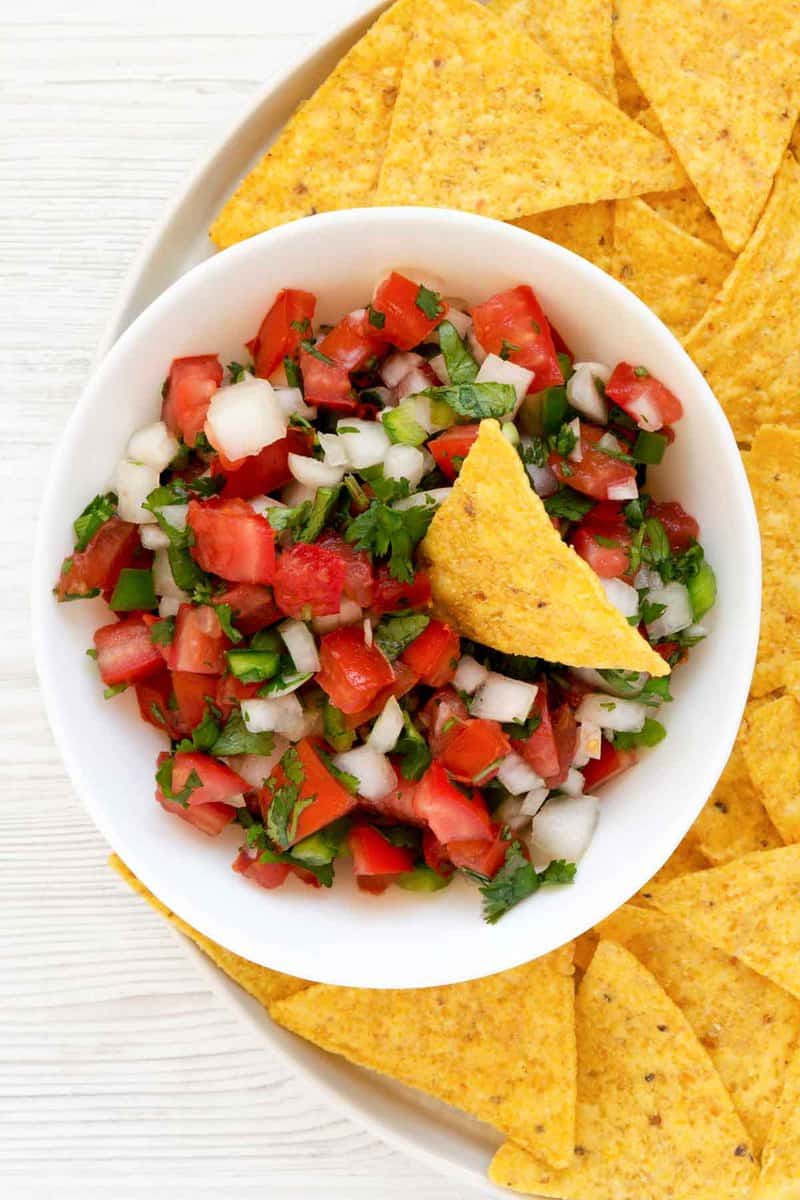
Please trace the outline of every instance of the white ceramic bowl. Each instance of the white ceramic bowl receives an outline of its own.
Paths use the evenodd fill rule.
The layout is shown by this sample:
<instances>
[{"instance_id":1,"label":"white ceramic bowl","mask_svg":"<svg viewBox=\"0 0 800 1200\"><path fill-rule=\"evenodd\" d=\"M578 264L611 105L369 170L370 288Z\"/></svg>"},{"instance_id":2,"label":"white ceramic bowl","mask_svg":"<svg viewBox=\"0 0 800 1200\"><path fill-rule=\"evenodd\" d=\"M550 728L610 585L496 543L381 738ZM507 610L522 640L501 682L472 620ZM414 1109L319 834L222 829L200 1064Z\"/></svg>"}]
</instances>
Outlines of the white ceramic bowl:
<instances>
[{"instance_id":1,"label":"white ceramic bowl","mask_svg":"<svg viewBox=\"0 0 800 1200\"><path fill-rule=\"evenodd\" d=\"M294 975L342 985L395 987L443 984L491 974L543 954L591 926L629 898L665 861L701 809L728 758L747 695L757 643L760 597L760 552L756 520L745 473L727 421L701 375L662 323L629 292L592 265L553 244L509 225L453 211L397 208L322 214L261 235L205 262L172 285L125 332L101 364L70 420L53 460L43 503L35 558L33 606L37 662L51 724L75 786L107 840L150 889L185 920L242 956ZM71 521L92 495L105 489L131 432L159 414L160 388L172 357L218 351L224 363L240 356L278 288L289 285L317 292L319 320L331 321L367 300L378 277L389 267L415 269L443 282L446 292L473 302L520 281L533 285L548 315L580 359L643 362L681 397L686 412L664 465L652 472L650 488L657 497L678 499L700 520L702 541L718 576L720 600L709 620L711 634L674 678L675 703L662 710L669 737L630 771L603 789L599 827L572 886L546 889L490 927L482 922L477 889L463 880L429 898L390 888L381 898L359 893L344 869L332 890L312 892L296 880L273 892L262 891L230 870L238 836L233 829L213 840L165 813L153 800L154 759L163 739L138 719L133 691L106 703L93 664L84 653L107 610L98 600L58 606L50 592L61 560L72 547Z\"/></svg>"}]
</instances>

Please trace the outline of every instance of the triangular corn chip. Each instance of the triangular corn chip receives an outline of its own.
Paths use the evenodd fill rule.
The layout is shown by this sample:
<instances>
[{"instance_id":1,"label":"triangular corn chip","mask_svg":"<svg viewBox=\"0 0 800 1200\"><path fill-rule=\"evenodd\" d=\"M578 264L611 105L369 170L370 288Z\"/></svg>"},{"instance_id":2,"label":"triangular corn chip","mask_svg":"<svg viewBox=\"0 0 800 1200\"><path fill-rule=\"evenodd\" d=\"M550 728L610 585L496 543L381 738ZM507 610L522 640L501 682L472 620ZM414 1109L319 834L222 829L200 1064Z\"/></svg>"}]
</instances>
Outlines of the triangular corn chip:
<instances>
[{"instance_id":1,"label":"triangular corn chip","mask_svg":"<svg viewBox=\"0 0 800 1200\"><path fill-rule=\"evenodd\" d=\"M719 866L755 851L776 848L783 843L770 818L748 770L744 750L746 733L744 725L727 764L714 790L692 827L691 835L698 849L712 866Z\"/></svg>"},{"instance_id":2,"label":"triangular corn chip","mask_svg":"<svg viewBox=\"0 0 800 1200\"><path fill-rule=\"evenodd\" d=\"M781 697L767 700L755 708L748 720L746 736L742 743L744 755L751 778L778 832L786 843L800 842L800 703L794 696L787 694ZM800 478L795 478L796 485L800 487Z\"/></svg>"},{"instance_id":3,"label":"triangular corn chip","mask_svg":"<svg viewBox=\"0 0 800 1200\"><path fill-rule=\"evenodd\" d=\"M253 963L224 948L196 930L171 911L149 891L116 855L112 854L109 859L109 865L157 911L161 913L171 924L192 941L228 976L266 1008L274 1001L290 996L311 986L308 982Z\"/></svg>"},{"instance_id":4,"label":"triangular corn chip","mask_svg":"<svg viewBox=\"0 0 800 1200\"><path fill-rule=\"evenodd\" d=\"M775 1111L773 1123L763 1152L761 1172L752 1200L796 1200L800 1192L800 1045L786 1074L783 1092Z\"/></svg>"},{"instance_id":5,"label":"triangular corn chip","mask_svg":"<svg viewBox=\"0 0 800 1200\"><path fill-rule=\"evenodd\" d=\"M513 222L517 226L554 242L581 256L606 271L610 271L612 266L614 215L614 203L607 201L599 201L593 204L576 205L528 216Z\"/></svg>"},{"instance_id":6,"label":"triangular corn chip","mask_svg":"<svg viewBox=\"0 0 800 1200\"><path fill-rule=\"evenodd\" d=\"M648 102L635 80L615 39L612 47L614 63L615 85L619 106L629 117L636 118L648 106Z\"/></svg>"},{"instance_id":7,"label":"triangular corn chip","mask_svg":"<svg viewBox=\"0 0 800 1200\"><path fill-rule=\"evenodd\" d=\"M764 696L782 686L800 694L800 541L798 534L800 523L800 430L766 424L757 433L750 452L744 456L758 516L762 551L762 614L758 652L752 687L753 696Z\"/></svg>"},{"instance_id":8,"label":"triangular corn chip","mask_svg":"<svg viewBox=\"0 0 800 1200\"><path fill-rule=\"evenodd\" d=\"M745 246L764 206L800 109L800 77L797 66L800 32L795 5L789 0L758 4L748 0L731 0L717 10L694 0L617 0L615 36L639 86L656 112L667 137L697 189L716 218L729 247L737 252Z\"/></svg>"},{"instance_id":9,"label":"triangular corn chip","mask_svg":"<svg viewBox=\"0 0 800 1200\"><path fill-rule=\"evenodd\" d=\"M591 86L613 103L617 101L612 43L612 0L563 0L557 6L549 0L488 0L489 11L498 19L517 27L538 42L542 49L566 69Z\"/></svg>"},{"instance_id":10,"label":"triangular corn chip","mask_svg":"<svg viewBox=\"0 0 800 1200\"><path fill-rule=\"evenodd\" d=\"M729 955L715 949L692 934L682 923L656 910L626 905L596 927L600 937L625 946L654 976L683 1013L714 1064L749 1135L756 1156L761 1153L800 1026L800 1001Z\"/></svg>"},{"instance_id":11,"label":"triangular corn chip","mask_svg":"<svg viewBox=\"0 0 800 1200\"><path fill-rule=\"evenodd\" d=\"M376 197L376 203L446 206L509 220L564 206L678 186L675 170L665 146L585 84L559 66L531 38L494 18L477 0L426 0L419 4Z\"/></svg>"},{"instance_id":12,"label":"triangular corn chip","mask_svg":"<svg viewBox=\"0 0 800 1200\"><path fill-rule=\"evenodd\" d=\"M750 441L761 423L782 421L800 424L800 166L792 156L787 154L766 209L749 244L737 260L717 297L685 340L685 347L702 371L722 405L739 441Z\"/></svg>"},{"instance_id":13,"label":"triangular corn chip","mask_svg":"<svg viewBox=\"0 0 800 1200\"><path fill-rule=\"evenodd\" d=\"M730 252L722 251L688 234L657 213L642 200L634 198L616 203L614 231L614 275L651 308L679 339L684 337L696 323L720 288L734 261Z\"/></svg>"},{"instance_id":14,"label":"triangular corn chip","mask_svg":"<svg viewBox=\"0 0 800 1200\"><path fill-rule=\"evenodd\" d=\"M687 1020L652 976L629 952L614 943L601 942L579 987L576 1008L578 1048L578 1103L575 1154L569 1168L554 1172L511 1141L500 1148L489 1169L490 1180L523 1193L580 1200L746 1200L755 1181L756 1171L746 1134L725 1089Z\"/></svg>"},{"instance_id":15,"label":"triangular corn chip","mask_svg":"<svg viewBox=\"0 0 800 1200\"><path fill-rule=\"evenodd\" d=\"M264 158L248 175L214 221L209 234L221 249L278 225L314 213L370 204L386 145L410 34L415 0L398 0L345 56L310 99L299 108Z\"/></svg>"},{"instance_id":16,"label":"triangular corn chip","mask_svg":"<svg viewBox=\"0 0 800 1200\"><path fill-rule=\"evenodd\" d=\"M569 1162L574 1141L575 1093L575 1047L573 969L573 946L569 944L537 960L491 977L455 985L422 989L374 990L318 985L272 1006L274 1020L325 1049L428 1093L516 1137L553 1165Z\"/></svg>"},{"instance_id":17,"label":"triangular corn chip","mask_svg":"<svg viewBox=\"0 0 800 1200\"><path fill-rule=\"evenodd\" d=\"M706 869L709 863L695 843L692 831L684 837L672 854L656 873L640 890L632 899L632 903L638 903L649 905L653 888L658 885L687 874Z\"/></svg>"},{"instance_id":18,"label":"triangular corn chip","mask_svg":"<svg viewBox=\"0 0 800 1200\"><path fill-rule=\"evenodd\" d=\"M719 949L736 956L749 966L800 998L800 844L750 854L725 865L678 879L653 889L653 904L682 921L697 935Z\"/></svg>"},{"instance_id":19,"label":"triangular corn chip","mask_svg":"<svg viewBox=\"0 0 800 1200\"><path fill-rule=\"evenodd\" d=\"M537 657L575 667L613 668L647 672L658 677L669 673L669 667L609 601L595 573L556 532L539 497L531 487L520 458L494 420L485 420L449 496L434 517L421 551L429 566L434 600L441 611L463 634L501 651Z\"/></svg>"}]
</instances>

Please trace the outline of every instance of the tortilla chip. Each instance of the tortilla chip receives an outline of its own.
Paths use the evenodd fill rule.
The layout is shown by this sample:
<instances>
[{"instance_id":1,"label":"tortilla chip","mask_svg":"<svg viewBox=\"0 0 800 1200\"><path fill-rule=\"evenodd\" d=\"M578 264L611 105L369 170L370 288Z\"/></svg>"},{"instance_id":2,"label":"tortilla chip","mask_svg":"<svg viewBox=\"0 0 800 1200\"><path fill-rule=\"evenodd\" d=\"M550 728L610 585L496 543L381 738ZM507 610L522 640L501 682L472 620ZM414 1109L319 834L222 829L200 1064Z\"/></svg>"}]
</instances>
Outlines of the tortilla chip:
<instances>
[{"instance_id":1,"label":"tortilla chip","mask_svg":"<svg viewBox=\"0 0 800 1200\"><path fill-rule=\"evenodd\" d=\"M650 307L679 339L685 337L705 311L733 265L732 255L682 231L638 198L616 203L614 231L614 275Z\"/></svg>"},{"instance_id":2,"label":"tortilla chip","mask_svg":"<svg viewBox=\"0 0 800 1200\"><path fill-rule=\"evenodd\" d=\"M735 955L752 968L800 998L800 844L749 854L726 865L681 878L654 889L653 900L655 906L681 920L701 938L719 949Z\"/></svg>"},{"instance_id":3,"label":"tortilla chip","mask_svg":"<svg viewBox=\"0 0 800 1200\"><path fill-rule=\"evenodd\" d=\"M109 865L137 892L176 928L198 946L219 968L267 1009L272 1002L290 996L311 986L309 982L255 964L231 952L197 931L170 910L148 890L116 855L112 854L109 859Z\"/></svg>"},{"instance_id":4,"label":"tortilla chip","mask_svg":"<svg viewBox=\"0 0 800 1200\"><path fill-rule=\"evenodd\" d=\"M418 9L378 188L377 203L446 206L509 220L556 208L673 187L676 173L665 147L598 93L562 68L525 34L495 19L477 0L426 0Z\"/></svg>"},{"instance_id":5,"label":"tortilla chip","mask_svg":"<svg viewBox=\"0 0 800 1200\"><path fill-rule=\"evenodd\" d=\"M411 30L415 0L398 0L347 53L310 99L301 105L261 162L247 176L214 221L209 234L221 249L278 225L314 213L370 204L385 150Z\"/></svg>"},{"instance_id":6,"label":"tortilla chip","mask_svg":"<svg viewBox=\"0 0 800 1200\"><path fill-rule=\"evenodd\" d=\"M800 425L800 164L787 154L766 210L752 239L735 264L717 297L684 342L686 348L703 372L722 405L739 441L750 441L761 423L781 421Z\"/></svg>"},{"instance_id":7,"label":"tortilla chip","mask_svg":"<svg viewBox=\"0 0 800 1200\"><path fill-rule=\"evenodd\" d=\"M599 938L593 929L589 929L576 939L575 944L574 959L575 965L581 972L587 970L599 942Z\"/></svg>"},{"instance_id":8,"label":"tortilla chip","mask_svg":"<svg viewBox=\"0 0 800 1200\"><path fill-rule=\"evenodd\" d=\"M613 103L617 101L612 44L612 0L565 0L556 6L548 0L488 0L487 8L497 19L518 27L531 37L566 70L573 73Z\"/></svg>"},{"instance_id":9,"label":"tortilla chip","mask_svg":"<svg viewBox=\"0 0 800 1200\"><path fill-rule=\"evenodd\" d=\"M592 262L603 270L610 271L612 264L614 221L614 203L600 200L597 204L571 206L525 217L512 223L517 226L556 243Z\"/></svg>"},{"instance_id":10,"label":"tortilla chip","mask_svg":"<svg viewBox=\"0 0 800 1200\"><path fill-rule=\"evenodd\" d=\"M745 462L759 520L762 551L762 614L758 654L751 691L754 696L763 696L783 686L796 692L800 689L800 541L797 536L800 525L800 431L778 426L764 426L758 432Z\"/></svg>"},{"instance_id":11,"label":"tortilla chip","mask_svg":"<svg viewBox=\"0 0 800 1200\"><path fill-rule=\"evenodd\" d=\"M571 1166L560 1172L550 1170L510 1141L500 1148L489 1168L489 1178L495 1183L527 1193L582 1200L746 1200L757 1176L744 1128L721 1081L687 1021L650 973L624 948L602 940L578 990L576 1017L578 1045L578 1104L575 1154Z\"/></svg>"},{"instance_id":12,"label":"tortilla chip","mask_svg":"<svg viewBox=\"0 0 800 1200\"><path fill-rule=\"evenodd\" d=\"M673 918L657 911L626 905L596 927L600 937L623 945L653 974L673 1002L678 1005L713 1062L750 1137L756 1156L760 1155L766 1139L783 1080L800 1028L800 1001L727 954L704 943Z\"/></svg>"},{"instance_id":13,"label":"tortilla chip","mask_svg":"<svg viewBox=\"0 0 800 1200\"><path fill-rule=\"evenodd\" d=\"M513 1136L555 1166L570 1160L574 1139L575 1103L575 1045L572 943L511 971L467 983L426 989L372 990L319 985L272 1005L271 1012L277 1022L324 1049L437 1097Z\"/></svg>"},{"instance_id":14,"label":"tortilla chip","mask_svg":"<svg viewBox=\"0 0 800 1200\"><path fill-rule=\"evenodd\" d=\"M752 1200L796 1200L800 1194L800 1046L788 1069L781 1098L776 1108L772 1127L763 1153L761 1172Z\"/></svg>"},{"instance_id":15,"label":"tortilla chip","mask_svg":"<svg viewBox=\"0 0 800 1200\"><path fill-rule=\"evenodd\" d=\"M791 3L756 4L733 0L710 9L696 0L617 0L615 36L636 80L655 109L666 135L696 188L716 218L729 247L737 252L746 245L767 199L800 109L800 80L795 59L800 45L800 27Z\"/></svg>"},{"instance_id":16,"label":"tortilla chip","mask_svg":"<svg viewBox=\"0 0 800 1200\"><path fill-rule=\"evenodd\" d=\"M692 828L691 834L699 850L712 866L720 866L754 851L776 848L782 844L782 840L772 823L748 770L740 735L721 777Z\"/></svg>"},{"instance_id":17,"label":"tortilla chip","mask_svg":"<svg viewBox=\"0 0 800 1200\"><path fill-rule=\"evenodd\" d=\"M648 102L635 80L615 39L612 44L615 80L615 89L617 94L619 107L628 115L634 119L648 106Z\"/></svg>"},{"instance_id":18,"label":"tortilla chip","mask_svg":"<svg viewBox=\"0 0 800 1200\"><path fill-rule=\"evenodd\" d=\"M783 841L787 843L800 842L800 703L790 694L760 704L748 720L747 736L743 742L743 751L752 780L758 790L763 803ZM800 478L795 485L800 487Z\"/></svg>"},{"instance_id":19,"label":"tortilla chip","mask_svg":"<svg viewBox=\"0 0 800 1200\"><path fill-rule=\"evenodd\" d=\"M690 833L679 844L673 853L654 876L647 882L633 898L634 903L639 902L650 903L653 888L659 885L688 874L706 869L709 864Z\"/></svg>"},{"instance_id":20,"label":"tortilla chip","mask_svg":"<svg viewBox=\"0 0 800 1200\"><path fill-rule=\"evenodd\" d=\"M636 670L659 676L669 673L668 665L610 603L595 573L554 530L543 504L532 488L518 454L502 434L498 422L485 419L451 492L434 517L421 551L429 564L434 601L446 617L465 635L504 652L533 656L571 666Z\"/></svg>"}]
</instances>

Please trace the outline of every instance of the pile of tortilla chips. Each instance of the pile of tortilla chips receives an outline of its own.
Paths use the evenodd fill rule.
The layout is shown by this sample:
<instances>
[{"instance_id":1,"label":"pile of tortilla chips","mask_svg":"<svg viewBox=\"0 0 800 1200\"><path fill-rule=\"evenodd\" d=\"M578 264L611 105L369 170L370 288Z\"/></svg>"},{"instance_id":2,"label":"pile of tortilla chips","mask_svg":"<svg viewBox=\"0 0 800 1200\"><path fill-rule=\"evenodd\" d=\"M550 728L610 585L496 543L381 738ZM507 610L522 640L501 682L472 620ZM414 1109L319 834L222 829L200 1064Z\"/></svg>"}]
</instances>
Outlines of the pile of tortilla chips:
<instances>
[{"instance_id":1,"label":"pile of tortilla chips","mask_svg":"<svg viewBox=\"0 0 800 1200\"><path fill-rule=\"evenodd\" d=\"M446 988L379 992L308 984L248 963L197 934L160 905L116 859L115 867L287 1028L329 1051L417 1088L490 1124L503 1141L489 1169L491 1180L522 1192L574 1200L783 1200L800 1195L800 151L800 10L797 0L613 0L584 0L488 0L399 0L387 10L300 109L218 216L211 235L220 247L313 212L373 204L430 204L460 208L503 219L563 244L611 272L649 304L685 343L724 406L744 453L762 534L764 615L752 695L729 764L696 823L659 872L630 902L572 945L498 976ZM503 519L518 511L525 536L537 537L535 589L546 601L570 552L514 489L513 453L487 422L445 518L433 523L424 552L441 563L436 540L478 536L495 499L481 492L482 480L501 478L510 491ZM531 612L516 613L513 595L465 595L454 555L436 593L482 641L502 610L502 637L531 637ZM603 606L592 580L569 563L569 574L594 616L579 653L599 663L592 639L626 641L625 654L644 651Z\"/></svg>"}]
</instances>

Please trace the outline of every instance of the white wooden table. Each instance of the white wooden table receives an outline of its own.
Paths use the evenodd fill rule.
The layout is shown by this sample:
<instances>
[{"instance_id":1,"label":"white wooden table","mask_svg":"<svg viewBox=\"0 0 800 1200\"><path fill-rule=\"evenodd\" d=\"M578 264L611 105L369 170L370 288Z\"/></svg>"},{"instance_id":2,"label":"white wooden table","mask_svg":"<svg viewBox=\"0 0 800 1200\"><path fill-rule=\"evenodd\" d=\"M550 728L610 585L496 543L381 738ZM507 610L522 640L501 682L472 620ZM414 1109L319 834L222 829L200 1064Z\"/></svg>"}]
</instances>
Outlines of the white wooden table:
<instances>
[{"instance_id":1,"label":"white wooden table","mask_svg":"<svg viewBox=\"0 0 800 1200\"><path fill-rule=\"evenodd\" d=\"M0 1158L0 1195L6 1200L224 1196L228 1200L259 1193L274 1200L303 1197L462 1200L476 1197L380 1143L321 1102L277 1063L204 987L168 929L105 869L107 848L72 791L47 728L32 665L27 603L30 549L48 456L84 383L108 313L133 254L172 193L258 85L302 50L312 36L366 5L355 0L183 0L141 0L124 6L111 0L25 0L0 7L0 276L3 281L0 308L0 498Z\"/></svg>"}]
</instances>

